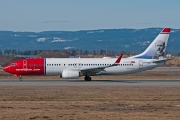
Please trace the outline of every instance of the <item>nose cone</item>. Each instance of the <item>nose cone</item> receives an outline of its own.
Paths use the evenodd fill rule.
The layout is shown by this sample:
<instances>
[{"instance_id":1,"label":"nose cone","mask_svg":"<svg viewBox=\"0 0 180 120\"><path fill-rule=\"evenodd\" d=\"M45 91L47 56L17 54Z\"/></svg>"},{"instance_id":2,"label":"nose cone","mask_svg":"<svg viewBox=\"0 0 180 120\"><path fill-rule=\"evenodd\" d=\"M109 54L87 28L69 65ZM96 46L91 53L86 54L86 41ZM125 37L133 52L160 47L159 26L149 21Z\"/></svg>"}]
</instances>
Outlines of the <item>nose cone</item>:
<instances>
[{"instance_id":1,"label":"nose cone","mask_svg":"<svg viewBox=\"0 0 180 120\"><path fill-rule=\"evenodd\" d=\"M10 73L10 67L9 66L5 66L3 69L4 71Z\"/></svg>"}]
</instances>

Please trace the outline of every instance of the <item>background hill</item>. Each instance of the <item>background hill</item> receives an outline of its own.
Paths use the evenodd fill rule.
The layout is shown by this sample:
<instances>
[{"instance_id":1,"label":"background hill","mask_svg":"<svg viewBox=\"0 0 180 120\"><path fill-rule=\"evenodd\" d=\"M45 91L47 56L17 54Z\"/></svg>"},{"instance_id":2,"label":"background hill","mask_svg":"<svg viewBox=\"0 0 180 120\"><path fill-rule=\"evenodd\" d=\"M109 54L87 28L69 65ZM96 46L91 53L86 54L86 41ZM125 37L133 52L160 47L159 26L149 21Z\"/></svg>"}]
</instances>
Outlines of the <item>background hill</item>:
<instances>
[{"instance_id":1,"label":"background hill","mask_svg":"<svg viewBox=\"0 0 180 120\"><path fill-rule=\"evenodd\" d=\"M163 28L148 28L146 29L108 29L94 30L72 31L57 31L33 32L22 32L4 31L0 31L0 50L3 51L6 49L25 50L56 50L71 49L92 50L125 50L123 51L129 50L127 51L141 52L150 44L159 33L162 29ZM180 51L179 44L180 46L180 29L172 29L167 49L169 51Z\"/></svg>"}]
</instances>

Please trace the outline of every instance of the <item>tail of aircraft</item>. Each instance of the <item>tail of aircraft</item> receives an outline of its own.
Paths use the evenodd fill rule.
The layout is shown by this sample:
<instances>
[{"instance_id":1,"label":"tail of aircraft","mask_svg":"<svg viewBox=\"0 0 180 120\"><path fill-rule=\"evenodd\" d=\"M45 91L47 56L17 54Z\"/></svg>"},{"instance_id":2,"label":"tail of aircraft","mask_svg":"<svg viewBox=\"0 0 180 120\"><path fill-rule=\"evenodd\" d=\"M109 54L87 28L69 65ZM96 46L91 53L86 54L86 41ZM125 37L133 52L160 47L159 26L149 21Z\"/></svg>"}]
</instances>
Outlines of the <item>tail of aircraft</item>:
<instances>
[{"instance_id":1,"label":"tail of aircraft","mask_svg":"<svg viewBox=\"0 0 180 120\"><path fill-rule=\"evenodd\" d=\"M169 28L164 28L160 33L149 46L143 53L130 57L131 58L137 58L152 59L159 59L159 58L164 56L165 50L167 45L170 32L171 29Z\"/></svg>"}]
</instances>

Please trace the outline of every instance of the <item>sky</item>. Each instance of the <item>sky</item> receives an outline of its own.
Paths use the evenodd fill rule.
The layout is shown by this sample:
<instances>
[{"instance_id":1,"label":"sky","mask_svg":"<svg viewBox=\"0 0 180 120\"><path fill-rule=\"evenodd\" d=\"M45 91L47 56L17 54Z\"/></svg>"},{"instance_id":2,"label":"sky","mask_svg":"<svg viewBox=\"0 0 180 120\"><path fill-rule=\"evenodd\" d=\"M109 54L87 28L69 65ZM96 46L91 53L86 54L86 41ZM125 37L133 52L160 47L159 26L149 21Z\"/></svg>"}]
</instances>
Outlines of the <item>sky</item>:
<instances>
[{"instance_id":1,"label":"sky","mask_svg":"<svg viewBox=\"0 0 180 120\"><path fill-rule=\"evenodd\" d=\"M115 29L128 28L139 29L157 27L168 27L176 29L180 29L180 0L0 0L0 30L17 31L22 31L20 32L29 31L35 32L48 31L72 31L85 30L108 29Z\"/></svg>"}]
</instances>

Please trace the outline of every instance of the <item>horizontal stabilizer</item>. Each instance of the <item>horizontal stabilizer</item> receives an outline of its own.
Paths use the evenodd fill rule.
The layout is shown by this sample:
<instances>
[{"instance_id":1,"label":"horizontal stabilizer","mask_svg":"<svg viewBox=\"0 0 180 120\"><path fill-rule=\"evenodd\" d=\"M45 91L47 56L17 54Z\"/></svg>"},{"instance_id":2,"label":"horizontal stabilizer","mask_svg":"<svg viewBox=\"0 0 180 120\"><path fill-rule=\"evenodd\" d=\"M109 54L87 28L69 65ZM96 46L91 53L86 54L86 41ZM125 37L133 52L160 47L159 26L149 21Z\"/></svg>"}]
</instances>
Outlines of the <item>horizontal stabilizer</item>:
<instances>
[{"instance_id":1,"label":"horizontal stabilizer","mask_svg":"<svg viewBox=\"0 0 180 120\"><path fill-rule=\"evenodd\" d=\"M172 60L174 58L167 58L169 59L165 58L163 59L157 60L153 60L153 63L160 63L165 62L169 60Z\"/></svg>"}]
</instances>

